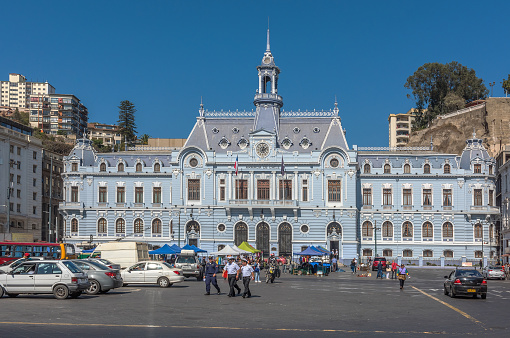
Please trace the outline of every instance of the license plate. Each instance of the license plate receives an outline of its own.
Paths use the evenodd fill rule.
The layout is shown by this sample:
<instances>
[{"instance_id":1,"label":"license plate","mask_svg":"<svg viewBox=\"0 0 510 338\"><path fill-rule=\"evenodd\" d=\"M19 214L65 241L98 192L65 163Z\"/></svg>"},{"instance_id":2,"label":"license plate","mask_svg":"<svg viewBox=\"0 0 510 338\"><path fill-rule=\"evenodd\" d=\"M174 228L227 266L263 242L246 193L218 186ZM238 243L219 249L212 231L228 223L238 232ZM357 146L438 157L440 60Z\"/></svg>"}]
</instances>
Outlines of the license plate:
<instances>
[{"instance_id":1,"label":"license plate","mask_svg":"<svg viewBox=\"0 0 510 338\"><path fill-rule=\"evenodd\" d=\"M467 292L476 292L476 289L468 289Z\"/></svg>"}]
</instances>

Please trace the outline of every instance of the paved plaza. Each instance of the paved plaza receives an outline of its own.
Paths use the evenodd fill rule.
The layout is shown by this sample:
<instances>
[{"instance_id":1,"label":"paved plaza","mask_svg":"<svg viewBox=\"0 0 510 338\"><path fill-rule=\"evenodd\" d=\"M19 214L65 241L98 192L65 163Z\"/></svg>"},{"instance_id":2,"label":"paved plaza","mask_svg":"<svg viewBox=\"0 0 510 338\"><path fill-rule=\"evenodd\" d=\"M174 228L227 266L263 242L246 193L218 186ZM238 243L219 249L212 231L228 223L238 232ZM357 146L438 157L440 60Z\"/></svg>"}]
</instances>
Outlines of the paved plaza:
<instances>
[{"instance_id":1,"label":"paved plaza","mask_svg":"<svg viewBox=\"0 0 510 338\"><path fill-rule=\"evenodd\" d=\"M60 301L54 299L51 295L8 297L1 298L0 331L4 337L23 337L65 335L88 336L118 336L133 337L148 336L197 337L236 336L248 334L252 336L337 336L341 334L364 336L410 336L434 334L445 335L504 335L509 326L505 312L510 300L510 281L488 281L489 291L486 300L467 297L449 298L442 293L443 278L450 270L409 268L411 279L407 281L404 290L399 289L397 280L375 280L375 273L370 277L356 277L347 271L332 274L326 277L282 275L275 284L251 283L253 297L249 299L227 297L227 283L220 277L221 295L204 296L204 283L190 279L166 289L153 286L128 286L100 296L83 296L79 299Z\"/></svg>"}]
</instances>

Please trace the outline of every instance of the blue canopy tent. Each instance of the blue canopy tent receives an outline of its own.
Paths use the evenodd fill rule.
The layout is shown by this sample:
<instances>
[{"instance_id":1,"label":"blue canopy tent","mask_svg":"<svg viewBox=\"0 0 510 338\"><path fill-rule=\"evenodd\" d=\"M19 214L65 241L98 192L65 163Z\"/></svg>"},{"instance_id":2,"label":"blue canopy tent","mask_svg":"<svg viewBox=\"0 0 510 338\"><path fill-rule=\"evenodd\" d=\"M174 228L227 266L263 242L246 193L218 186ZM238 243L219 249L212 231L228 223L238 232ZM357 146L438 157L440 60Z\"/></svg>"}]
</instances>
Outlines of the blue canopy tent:
<instances>
[{"instance_id":1,"label":"blue canopy tent","mask_svg":"<svg viewBox=\"0 0 510 338\"><path fill-rule=\"evenodd\" d=\"M168 244L165 244L164 246L160 248L155 250L149 251L149 254L176 254L177 252L171 248Z\"/></svg>"},{"instance_id":2,"label":"blue canopy tent","mask_svg":"<svg viewBox=\"0 0 510 338\"><path fill-rule=\"evenodd\" d=\"M197 253L208 252L206 251L201 249L193 245L186 244L183 248L182 246L182 250L192 250Z\"/></svg>"},{"instance_id":3,"label":"blue canopy tent","mask_svg":"<svg viewBox=\"0 0 510 338\"><path fill-rule=\"evenodd\" d=\"M95 248L94 249L82 250L82 253L90 253L94 252Z\"/></svg>"},{"instance_id":4,"label":"blue canopy tent","mask_svg":"<svg viewBox=\"0 0 510 338\"><path fill-rule=\"evenodd\" d=\"M315 256L321 256L325 254L314 247L312 246L310 246L301 252L299 253L295 253L298 255Z\"/></svg>"},{"instance_id":5,"label":"blue canopy tent","mask_svg":"<svg viewBox=\"0 0 510 338\"><path fill-rule=\"evenodd\" d=\"M324 253L325 254L330 255L331 253L331 252L324 248L320 246L314 248Z\"/></svg>"},{"instance_id":6,"label":"blue canopy tent","mask_svg":"<svg viewBox=\"0 0 510 338\"><path fill-rule=\"evenodd\" d=\"M169 247L174 250L176 253L180 253L181 251L181 249L178 245L174 244Z\"/></svg>"}]
</instances>

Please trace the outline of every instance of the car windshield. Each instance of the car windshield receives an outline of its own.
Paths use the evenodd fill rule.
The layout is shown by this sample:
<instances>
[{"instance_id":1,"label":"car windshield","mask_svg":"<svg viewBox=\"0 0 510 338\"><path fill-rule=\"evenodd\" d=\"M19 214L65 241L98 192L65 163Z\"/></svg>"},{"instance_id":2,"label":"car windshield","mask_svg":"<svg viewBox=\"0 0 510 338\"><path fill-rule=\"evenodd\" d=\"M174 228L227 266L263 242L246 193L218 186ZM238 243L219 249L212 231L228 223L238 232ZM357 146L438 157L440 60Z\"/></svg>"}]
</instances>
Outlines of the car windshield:
<instances>
[{"instance_id":1,"label":"car windshield","mask_svg":"<svg viewBox=\"0 0 510 338\"><path fill-rule=\"evenodd\" d=\"M110 268L102 263L100 262L89 260L87 260L87 263L94 266L96 268L100 270L110 270Z\"/></svg>"},{"instance_id":2,"label":"car windshield","mask_svg":"<svg viewBox=\"0 0 510 338\"><path fill-rule=\"evenodd\" d=\"M192 264L196 262L194 256L181 256L177 259L176 263L179 263Z\"/></svg>"},{"instance_id":3,"label":"car windshield","mask_svg":"<svg viewBox=\"0 0 510 338\"><path fill-rule=\"evenodd\" d=\"M63 264L73 273L82 273L82 269L81 271L75 264L70 261L62 261Z\"/></svg>"},{"instance_id":4,"label":"car windshield","mask_svg":"<svg viewBox=\"0 0 510 338\"><path fill-rule=\"evenodd\" d=\"M105 265L112 265L113 263L105 259L97 259L98 262L100 262Z\"/></svg>"},{"instance_id":5,"label":"car windshield","mask_svg":"<svg viewBox=\"0 0 510 338\"><path fill-rule=\"evenodd\" d=\"M493 267L489 267L489 269L496 270L500 270L503 268L500 266L491 266Z\"/></svg>"},{"instance_id":6,"label":"car windshield","mask_svg":"<svg viewBox=\"0 0 510 338\"><path fill-rule=\"evenodd\" d=\"M173 268L173 266L166 262L162 262L163 265L169 268Z\"/></svg>"},{"instance_id":7,"label":"car windshield","mask_svg":"<svg viewBox=\"0 0 510 338\"><path fill-rule=\"evenodd\" d=\"M482 277L482 275L476 270L458 270L456 274L457 277Z\"/></svg>"}]
</instances>

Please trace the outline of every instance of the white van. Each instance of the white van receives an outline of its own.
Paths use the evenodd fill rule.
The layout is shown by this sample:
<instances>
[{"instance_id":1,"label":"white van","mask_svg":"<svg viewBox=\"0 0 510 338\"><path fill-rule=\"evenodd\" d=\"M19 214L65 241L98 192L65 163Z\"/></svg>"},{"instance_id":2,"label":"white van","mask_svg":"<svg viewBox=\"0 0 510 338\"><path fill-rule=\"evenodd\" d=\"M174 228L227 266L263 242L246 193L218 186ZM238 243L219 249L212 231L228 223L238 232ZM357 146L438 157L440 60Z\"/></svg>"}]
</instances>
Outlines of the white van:
<instances>
[{"instance_id":1,"label":"white van","mask_svg":"<svg viewBox=\"0 0 510 338\"><path fill-rule=\"evenodd\" d=\"M101 258L120 265L122 269L129 267L141 261L149 260L148 247L147 243L138 242L116 241L104 243L98 245L94 252L100 252Z\"/></svg>"}]
</instances>

